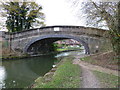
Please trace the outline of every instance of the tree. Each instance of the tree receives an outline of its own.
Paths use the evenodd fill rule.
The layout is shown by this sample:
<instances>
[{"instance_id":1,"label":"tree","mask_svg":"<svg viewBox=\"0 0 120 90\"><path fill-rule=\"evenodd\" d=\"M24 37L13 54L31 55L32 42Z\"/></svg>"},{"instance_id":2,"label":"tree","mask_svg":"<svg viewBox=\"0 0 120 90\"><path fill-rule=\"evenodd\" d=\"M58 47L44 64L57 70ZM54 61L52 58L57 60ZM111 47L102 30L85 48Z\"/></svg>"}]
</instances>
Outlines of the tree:
<instances>
[{"instance_id":1,"label":"tree","mask_svg":"<svg viewBox=\"0 0 120 90\"><path fill-rule=\"evenodd\" d=\"M7 17L6 24L6 26L9 32L13 32L20 31L32 28L34 28L34 26L44 26L45 24L44 25L44 20L45 18L44 13L41 12L42 8L42 6L37 4L34 2L15 2L15 0L13 0L9 2L2 2L2 5L1 6L3 10L2 9L3 13L2 16Z\"/></svg>"},{"instance_id":2,"label":"tree","mask_svg":"<svg viewBox=\"0 0 120 90\"><path fill-rule=\"evenodd\" d=\"M94 26L96 25L98 27L103 26L103 27L107 26L109 29L109 33L111 40L110 38L113 48L113 49L115 52L116 56L120 59L120 1L118 2L95 2L91 0L88 1L90 2L84 2L83 4L84 6L82 10L85 12L83 13L87 15L87 24L90 25ZM74 0L72 0L76 3L80 1Z\"/></svg>"}]
</instances>

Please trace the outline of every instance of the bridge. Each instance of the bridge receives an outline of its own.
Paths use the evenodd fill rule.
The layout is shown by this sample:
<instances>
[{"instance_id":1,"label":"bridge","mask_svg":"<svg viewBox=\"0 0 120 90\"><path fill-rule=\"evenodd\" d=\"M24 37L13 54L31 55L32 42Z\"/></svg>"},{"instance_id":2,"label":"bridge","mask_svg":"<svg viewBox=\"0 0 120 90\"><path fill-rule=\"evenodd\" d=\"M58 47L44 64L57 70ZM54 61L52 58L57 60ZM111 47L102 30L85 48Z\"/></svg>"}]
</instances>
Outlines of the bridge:
<instances>
[{"instance_id":1,"label":"bridge","mask_svg":"<svg viewBox=\"0 0 120 90\"><path fill-rule=\"evenodd\" d=\"M6 32L2 32L1 36L7 41L9 42L10 46L14 51L23 53L38 52L48 50L52 48L52 47L47 48L50 45L54 42L59 40L68 39L73 39L81 43L85 48L85 53L88 54L92 53L101 52L105 47L106 46L110 45L109 43L109 39L106 37L104 37L107 31L107 30L93 28L80 26L47 26L45 27L37 28L23 31L19 32L10 33Z\"/></svg>"}]
</instances>

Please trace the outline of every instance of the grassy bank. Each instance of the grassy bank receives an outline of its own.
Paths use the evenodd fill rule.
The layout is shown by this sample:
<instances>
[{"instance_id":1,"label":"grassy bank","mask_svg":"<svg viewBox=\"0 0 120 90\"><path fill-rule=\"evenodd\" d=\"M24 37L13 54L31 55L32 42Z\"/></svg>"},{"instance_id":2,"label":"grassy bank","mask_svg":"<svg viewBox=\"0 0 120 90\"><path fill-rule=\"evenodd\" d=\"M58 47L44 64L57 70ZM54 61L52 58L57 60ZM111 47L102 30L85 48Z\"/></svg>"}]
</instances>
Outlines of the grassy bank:
<instances>
[{"instance_id":1,"label":"grassy bank","mask_svg":"<svg viewBox=\"0 0 120 90\"><path fill-rule=\"evenodd\" d=\"M107 53L98 54L85 57L80 60L85 61L92 64L101 66L107 68L115 70L120 70L119 67L118 69L119 64L118 60L113 59L114 55L114 53L112 52L105 52Z\"/></svg>"},{"instance_id":2,"label":"grassy bank","mask_svg":"<svg viewBox=\"0 0 120 90\"><path fill-rule=\"evenodd\" d=\"M96 76L96 78L97 76L100 82L104 89L105 88L118 88L118 85L120 88L120 80L119 82L120 77L114 75L101 72L97 71L94 71L94 73Z\"/></svg>"},{"instance_id":3,"label":"grassy bank","mask_svg":"<svg viewBox=\"0 0 120 90\"><path fill-rule=\"evenodd\" d=\"M101 66L107 68L115 70L119 70L118 65L119 65L118 61L113 59L114 55L114 53L112 52L105 52L107 53L98 54L89 56L82 58L81 59L81 60L92 64ZM120 77L110 74L104 73L105 72L94 71L94 73L101 83L101 84L103 87L104 88L118 88L118 85L120 88L120 82L119 81Z\"/></svg>"},{"instance_id":4,"label":"grassy bank","mask_svg":"<svg viewBox=\"0 0 120 90\"><path fill-rule=\"evenodd\" d=\"M51 80L47 82L45 82L45 78L44 77L37 79L35 84L34 87L35 88L79 88L80 86L80 76L81 70L80 72L80 67L77 65L72 64L72 59L74 58L66 57L68 58L64 58L57 67L57 68Z\"/></svg>"}]
</instances>

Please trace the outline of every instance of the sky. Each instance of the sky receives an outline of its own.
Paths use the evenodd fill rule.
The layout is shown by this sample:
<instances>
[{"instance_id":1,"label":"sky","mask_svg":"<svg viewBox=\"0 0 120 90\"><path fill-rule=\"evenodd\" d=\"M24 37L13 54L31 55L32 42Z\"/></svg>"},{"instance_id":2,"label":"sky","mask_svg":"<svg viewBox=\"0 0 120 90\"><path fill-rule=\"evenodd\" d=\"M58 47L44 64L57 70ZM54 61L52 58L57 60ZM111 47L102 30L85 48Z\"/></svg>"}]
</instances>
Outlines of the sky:
<instances>
[{"instance_id":1,"label":"sky","mask_svg":"<svg viewBox=\"0 0 120 90\"><path fill-rule=\"evenodd\" d=\"M73 8L71 2L69 2L73 0L35 0L35 1L43 6L43 12L45 13L46 19L46 24L47 26L58 25L73 25L82 26L86 26L85 21L86 19L83 17L84 15L80 9L81 8L80 4L81 6L81 2L85 1L83 2L87 1L87 2L91 0L75 0L80 2L77 9L77 7L75 8ZM119 1L117 0L92 0L95 1ZM79 11L79 15L77 17L77 14Z\"/></svg>"},{"instance_id":2,"label":"sky","mask_svg":"<svg viewBox=\"0 0 120 90\"><path fill-rule=\"evenodd\" d=\"M45 22L47 26L56 25L78 25L83 26L84 24L84 20L78 19L78 18L75 13L74 11L75 11L71 6L70 2L68 1L70 0L37 0L35 1L43 6L43 11L45 14L46 18L46 22Z\"/></svg>"}]
</instances>

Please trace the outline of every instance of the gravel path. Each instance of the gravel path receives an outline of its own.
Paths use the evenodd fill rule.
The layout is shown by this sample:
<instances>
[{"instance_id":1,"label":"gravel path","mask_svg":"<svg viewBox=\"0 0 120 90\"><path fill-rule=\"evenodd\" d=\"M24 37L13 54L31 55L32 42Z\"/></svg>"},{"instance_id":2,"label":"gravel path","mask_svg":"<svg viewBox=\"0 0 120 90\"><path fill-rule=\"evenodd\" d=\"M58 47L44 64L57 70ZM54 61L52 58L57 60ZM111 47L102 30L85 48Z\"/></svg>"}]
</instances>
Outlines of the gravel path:
<instances>
[{"instance_id":1,"label":"gravel path","mask_svg":"<svg viewBox=\"0 0 120 90\"><path fill-rule=\"evenodd\" d=\"M107 73L110 74L112 74L116 76L120 76L119 75L120 72L116 70L112 70L107 68L96 65L93 65L84 61L82 61L79 59L88 55L78 55L80 56L76 56L74 60L75 63L78 64L83 67L90 70L94 70Z\"/></svg>"},{"instance_id":2,"label":"gravel path","mask_svg":"<svg viewBox=\"0 0 120 90\"><path fill-rule=\"evenodd\" d=\"M94 65L84 61L83 61L79 59L87 56L88 56L90 55L86 55L83 53L75 52L77 53L74 53L70 54L76 58L73 60L73 64L78 64L81 68L82 72L81 76L82 75L80 78L82 79L82 88L103 88L103 85L100 85L100 83L96 76L94 75L93 71L98 71L110 74L117 76L119 76L118 72L119 74L120 72L116 70L112 70L107 68L101 67L103 66Z\"/></svg>"},{"instance_id":3,"label":"gravel path","mask_svg":"<svg viewBox=\"0 0 120 90\"><path fill-rule=\"evenodd\" d=\"M83 66L85 65L81 65L77 57L76 59L74 59L73 63L76 64L80 65L82 72L82 77L81 75L82 79L82 88L100 88L100 84L98 80L92 72L92 71L85 67Z\"/></svg>"},{"instance_id":4,"label":"gravel path","mask_svg":"<svg viewBox=\"0 0 120 90\"><path fill-rule=\"evenodd\" d=\"M83 77L82 82L82 88L100 88L100 83L99 82L93 73L89 70L85 68L81 67L82 71L82 79Z\"/></svg>"},{"instance_id":5,"label":"gravel path","mask_svg":"<svg viewBox=\"0 0 120 90\"><path fill-rule=\"evenodd\" d=\"M78 62L80 66L81 66L87 69L91 70L95 71L94 70L106 73L111 74L117 76L119 76L118 72L119 74L120 72L116 70L112 70L107 68L100 67L102 66L93 65L89 63L79 60L79 62Z\"/></svg>"},{"instance_id":6,"label":"gravel path","mask_svg":"<svg viewBox=\"0 0 120 90\"><path fill-rule=\"evenodd\" d=\"M75 59L73 60L73 64L77 64L81 67L82 71L82 88L102 88L102 86L101 86L99 81L96 76L91 72L95 70L97 71L104 72L110 74L112 74L118 76L118 72L119 74L120 72L116 71L118 70L113 70L106 68L100 67L102 66L93 65L84 61L81 61L80 58L87 56L85 55L76 55Z\"/></svg>"}]
</instances>

